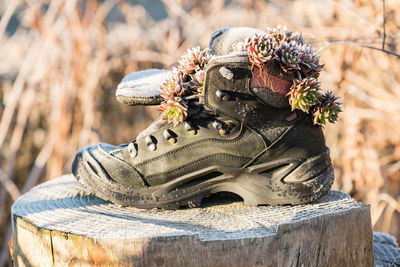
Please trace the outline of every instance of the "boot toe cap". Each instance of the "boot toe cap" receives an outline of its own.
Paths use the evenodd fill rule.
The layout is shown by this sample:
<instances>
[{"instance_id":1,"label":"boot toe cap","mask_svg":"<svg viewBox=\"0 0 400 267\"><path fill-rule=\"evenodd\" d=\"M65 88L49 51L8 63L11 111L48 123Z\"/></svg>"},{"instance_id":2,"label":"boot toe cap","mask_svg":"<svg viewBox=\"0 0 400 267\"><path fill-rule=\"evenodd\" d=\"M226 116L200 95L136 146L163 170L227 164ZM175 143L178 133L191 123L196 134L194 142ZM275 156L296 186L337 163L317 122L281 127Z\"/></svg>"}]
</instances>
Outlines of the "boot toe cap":
<instances>
[{"instance_id":1,"label":"boot toe cap","mask_svg":"<svg viewBox=\"0 0 400 267\"><path fill-rule=\"evenodd\" d=\"M116 183L131 186L138 186L142 187L146 185L140 174L136 169L136 168L118 156L118 151L123 150L123 146L118 147L102 143L98 144L99 145L85 147L78 151L72 166L73 173L79 182L81 182L84 186L88 187L88 182L84 180L90 179L94 182L99 182L99 181L110 184Z\"/></svg>"}]
</instances>

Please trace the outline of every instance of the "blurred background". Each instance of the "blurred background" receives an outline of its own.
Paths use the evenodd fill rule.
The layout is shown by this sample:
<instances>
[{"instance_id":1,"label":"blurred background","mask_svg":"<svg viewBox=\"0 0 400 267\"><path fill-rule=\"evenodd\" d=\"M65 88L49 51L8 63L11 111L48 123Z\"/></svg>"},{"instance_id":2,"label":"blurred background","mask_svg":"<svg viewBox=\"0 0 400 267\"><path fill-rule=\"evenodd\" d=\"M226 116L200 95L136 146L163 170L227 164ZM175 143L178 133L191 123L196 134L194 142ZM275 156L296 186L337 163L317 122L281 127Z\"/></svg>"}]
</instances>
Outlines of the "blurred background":
<instances>
[{"instance_id":1,"label":"blurred background","mask_svg":"<svg viewBox=\"0 0 400 267\"><path fill-rule=\"evenodd\" d=\"M357 200L370 204L372 221L375 231L389 232L400 239L400 60L398 43L400 39L400 0L281 0L260 1L256 0L168 1L153 0L121 1L32 0L26 1L0 0L0 219L0 266L9 263L10 206L20 195L39 183L71 172L70 167L75 154L80 147L102 141L113 144L125 143L134 139L137 133L159 115L157 107L128 107L118 103L114 96L116 86L123 76L133 71L149 68L170 68L189 47L200 45L207 48L210 34L219 27L248 26L262 29L284 23L289 29L300 31L318 52L325 67L320 79L324 89L333 91L344 101L344 111L336 124L328 126L325 131L336 173L334 188L344 190Z\"/></svg>"}]
</instances>

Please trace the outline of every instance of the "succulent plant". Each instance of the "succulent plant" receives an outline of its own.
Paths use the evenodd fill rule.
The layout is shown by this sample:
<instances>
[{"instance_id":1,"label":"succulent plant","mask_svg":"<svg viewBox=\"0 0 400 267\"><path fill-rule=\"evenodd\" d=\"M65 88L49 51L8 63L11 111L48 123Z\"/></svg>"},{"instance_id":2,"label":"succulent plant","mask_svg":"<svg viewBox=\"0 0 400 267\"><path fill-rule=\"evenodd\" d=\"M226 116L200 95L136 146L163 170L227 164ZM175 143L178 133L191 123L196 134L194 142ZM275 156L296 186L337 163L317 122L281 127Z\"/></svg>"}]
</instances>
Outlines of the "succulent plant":
<instances>
[{"instance_id":1,"label":"succulent plant","mask_svg":"<svg viewBox=\"0 0 400 267\"><path fill-rule=\"evenodd\" d=\"M275 40L277 46L279 46L282 41L283 41L287 38L287 34L291 34L291 31L288 31L286 26L284 25L278 25L274 28L268 28L267 26L266 33L269 35Z\"/></svg>"},{"instance_id":2,"label":"succulent plant","mask_svg":"<svg viewBox=\"0 0 400 267\"><path fill-rule=\"evenodd\" d=\"M285 41L290 42L290 41L294 41L300 46L301 46L307 43L306 42L302 34L294 31L286 31L286 37Z\"/></svg>"},{"instance_id":3,"label":"succulent plant","mask_svg":"<svg viewBox=\"0 0 400 267\"><path fill-rule=\"evenodd\" d=\"M205 75L205 71L203 70L199 70L201 71L197 71L194 76L193 83L195 84L196 88L196 90L198 93L202 93L204 89Z\"/></svg>"},{"instance_id":4,"label":"succulent plant","mask_svg":"<svg viewBox=\"0 0 400 267\"><path fill-rule=\"evenodd\" d=\"M203 70L201 70L197 72L196 73L194 76L194 78L195 82L199 84L200 85L204 85L205 79L205 71Z\"/></svg>"},{"instance_id":5,"label":"succulent plant","mask_svg":"<svg viewBox=\"0 0 400 267\"><path fill-rule=\"evenodd\" d=\"M182 75L175 67L170 73L168 78L165 80L160 89L161 92L161 96L165 99L163 100L173 99L181 96L185 93L183 84Z\"/></svg>"},{"instance_id":6,"label":"succulent plant","mask_svg":"<svg viewBox=\"0 0 400 267\"><path fill-rule=\"evenodd\" d=\"M210 57L208 54L208 49L201 50L200 47L196 47L188 50L179 62L180 65L172 70L168 77L161 86L161 95L164 99L159 108L162 113L162 119L170 121L176 125L185 120L190 115L188 107L191 103L190 101L195 101L198 99L198 95L202 92L205 76L204 68Z\"/></svg>"},{"instance_id":7,"label":"succulent plant","mask_svg":"<svg viewBox=\"0 0 400 267\"><path fill-rule=\"evenodd\" d=\"M292 110L298 109L307 113L311 113L315 124L325 127L327 122L335 123L341 110L338 98L330 92L321 95L320 85L318 78L323 66L319 62L319 57L314 50L304 39L301 33L287 30L286 26L279 25L275 28L267 28L266 33L262 35L258 34L232 45L232 51L237 52L246 52L250 61L254 67L265 70L268 62L273 61L279 64L283 71L298 75L299 79L294 81L287 96ZM179 62L178 68L174 68L169 76L161 87L161 95L164 99L160 106L163 119L178 124L190 116L205 117L210 116L201 101L200 97L204 90L205 76L205 67L211 57L208 49L201 50L199 46L187 50Z\"/></svg>"},{"instance_id":8,"label":"succulent plant","mask_svg":"<svg viewBox=\"0 0 400 267\"><path fill-rule=\"evenodd\" d=\"M287 41L282 41L275 51L275 59L279 61L281 64L282 69L287 72L287 71L296 70L301 70L300 65L302 54L302 52L299 47L295 41L285 42Z\"/></svg>"},{"instance_id":9,"label":"succulent plant","mask_svg":"<svg viewBox=\"0 0 400 267\"><path fill-rule=\"evenodd\" d=\"M174 126L184 121L188 116L188 108L182 103L173 100L169 100L167 101L162 103L159 108L162 113L162 119L167 120L173 122Z\"/></svg>"},{"instance_id":10,"label":"succulent plant","mask_svg":"<svg viewBox=\"0 0 400 267\"><path fill-rule=\"evenodd\" d=\"M188 49L184 55L183 55L179 61L179 69L183 74L187 74L189 75L194 74L198 71L204 69L205 66L208 62L210 58L209 49L203 49L203 50L199 47L193 47L195 48Z\"/></svg>"},{"instance_id":11,"label":"succulent plant","mask_svg":"<svg viewBox=\"0 0 400 267\"><path fill-rule=\"evenodd\" d=\"M321 95L319 99L319 103L312 108L312 112L314 124L319 125L323 127L325 127L327 122L333 123L337 121L339 112L342 112L341 105L341 103L337 101L340 98L336 96L331 92L326 92L325 94Z\"/></svg>"},{"instance_id":12,"label":"succulent plant","mask_svg":"<svg viewBox=\"0 0 400 267\"><path fill-rule=\"evenodd\" d=\"M291 106L292 110L299 109L307 113L309 113L310 108L318 103L320 96L320 84L317 79L313 78L307 78L300 80L295 80L291 88L291 89L287 95L289 98L289 103Z\"/></svg>"},{"instance_id":13,"label":"succulent plant","mask_svg":"<svg viewBox=\"0 0 400 267\"><path fill-rule=\"evenodd\" d=\"M179 62L178 68L174 68L171 72L169 76L161 86L161 95L164 99L159 108L162 113L162 119L171 121L175 124L178 124L186 119L190 114L188 108L192 101L197 101L201 92L202 92L205 78L205 74L204 69L210 58L209 51L208 49L201 50L199 46L191 49L188 49Z\"/></svg>"},{"instance_id":14,"label":"succulent plant","mask_svg":"<svg viewBox=\"0 0 400 267\"><path fill-rule=\"evenodd\" d=\"M301 63L301 70L304 76L309 76L314 78L318 78L323 67L324 66L319 64L320 56L316 55L314 49L308 44L303 44L300 48L301 52L302 52L300 65Z\"/></svg>"},{"instance_id":15,"label":"succulent plant","mask_svg":"<svg viewBox=\"0 0 400 267\"><path fill-rule=\"evenodd\" d=\"M255 36L249 43L247 47L247 53L252 64L257 67L261 69L265 68L265 63L266 63L273 58L275 50L274 39L270 36L266 34L264 35L255 35Z\"/></svg>"}]
</instances>

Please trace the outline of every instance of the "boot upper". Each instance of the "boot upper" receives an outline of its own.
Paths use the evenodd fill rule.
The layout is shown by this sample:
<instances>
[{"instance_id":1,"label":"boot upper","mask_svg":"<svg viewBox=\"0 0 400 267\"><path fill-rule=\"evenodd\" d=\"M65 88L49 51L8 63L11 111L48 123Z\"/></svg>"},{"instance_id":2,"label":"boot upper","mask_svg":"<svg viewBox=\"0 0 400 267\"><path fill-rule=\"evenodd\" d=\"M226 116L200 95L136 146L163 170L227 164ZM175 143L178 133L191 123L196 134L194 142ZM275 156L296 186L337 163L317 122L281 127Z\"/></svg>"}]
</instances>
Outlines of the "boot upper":
<instances>
[{"instance_id":1,"label":"boot upper","mask_svg":"<svg viewBox=\"0 0 400 267\"><path fill-rule=\"evenodd\" d=\"M133 141L127 144L116 146L101 143L96 146L82 149L78 154L84 165L97 175L102 175L111 181L128 186L145 187L163 184L192 172L212 166L224 168L240 169L258 165L273 161L301 161L318 154L326 150L324 137L321 127L314 124L310 116L305 112L292 109L286 95L294 79L294 74L282 72L274 62L266 64L266 75L258 77L259 73L255 69L247 54L235 53L219 55L230 48L232 44L226 44L226 39L236 43L239 36L242 40L246 29L241 29L238 34L222 29L213 35L210 45L216 55L206 64L203 90L199 99L199 103L209 116L202 116L200 111L197 116L188 117L182 123L157 122L143 132ZM159 104L161 99L156 89L161 85L155 77L167 75L164 71L152 71L153 78L131 75L123 80L117 95L128 104ZM142 97L135 91L132 98L125 98L124 91L133 92L132 88L139 86L152 88L150 98ZM131 78L137 76L141 79L135 83ZM132 99L133 103L128 103Z\"/></svg>"}]
</instances>

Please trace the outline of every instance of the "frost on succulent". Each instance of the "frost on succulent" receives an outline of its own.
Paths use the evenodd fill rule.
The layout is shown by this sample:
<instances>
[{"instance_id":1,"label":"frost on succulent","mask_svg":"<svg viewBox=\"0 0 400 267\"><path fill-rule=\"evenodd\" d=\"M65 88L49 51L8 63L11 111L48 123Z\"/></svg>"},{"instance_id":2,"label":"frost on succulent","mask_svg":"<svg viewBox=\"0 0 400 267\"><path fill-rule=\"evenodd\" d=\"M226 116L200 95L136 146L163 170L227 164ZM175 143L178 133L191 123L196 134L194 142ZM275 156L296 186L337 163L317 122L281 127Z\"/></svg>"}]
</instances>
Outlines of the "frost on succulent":
<instances>
[{"instance_id":1,"label":"frost on succulent","mask_svg":"<svg viewBox=\"0 0 400 267\"><path fill-rule=\"evenodd\" d=\"M162 113L162 119L178 124L191 115L197 114L202 107L198 104L198 100L203 91L203 89L205 78L205 73L204 69L210 58L209 51L208 49L201 50L199 46L191 49L188 49L179 62L179 66L171 71L170 75L161 86L161 96L163 97L163 101L160 106L160 110Z\"/></svg>"},{"instance_id":2,"label":"frost on succulent","mask_svg":"<svg viewBox=\"0 0 400 267\"><path fill-rule=\"evenodd\" d=\"M318 104L313 107L312 110L314 124L319 125L323 127L325 127L327 122L333 123L337 121L339 112L342 112L340 104L342 103L338 102L339 97L335 96L332 92L328 92L320 96Z\"/></svg>"},{"instance_id":3,"label":"frost on succulent","mask_svg":"<svg viewBox=\"0 0 400 267\"><path fill-rule=\"evenodd\" d=\"M193 47L195 48L188 49L187 52L183 55L179 61L179 70L184 74L190 75L195 74L197 70L198 71L202 70L208 62L210 58L209 51L209 49L203 49L203 50L199 47Z\"/></svg>"},{"instance_id":4,"label":"frost on succulent","mask_svg":"<svg viewBox=\"0 0 400 267\"><path fill-rule=\"evenodd\" d=\"M183 82L183 86L186 92L190 94L195 94L203 92L203 86L205 78L205 74L204 69L206 65L210 59L209 49L205 49L201 50L199 46L194 48L190 49L184 54L179 62L178 70L182 73L184 84Z\"/></svg>"},{"instance_id":5,"label":"frost on succulent","mask_svg":"<svg viewBox=\"0 0 400 267\"><path fill-rule=\"evenodd\" d=\"M300 48L302 54L301 57L301 63L300 61L301 66L301 70L304 76L309 76L314 78L318 78L321 71L323 67L323 65L319 64L320 57L319 56L315 54L314 49L308 44L303 44Z\"/></svg>"},{"instance_id":6,"label":"frost on succulent","mask_svg":"<svg viewBox=\"0 0 400 267\"><path fill-rule=\"evenodd\" d=\"M292 41L296 42L299 46L301 45L305 45L306 43L306 42L302 34L297 32L291 31L286 31L286 40L287 42Z\"/></svg>"},{"instance_id":7,"label":"frost on succulent","mask_svg":"<svg viewBox=\"0 0 400 267\"><path fill-rule=\"evenodd\" d=\"M203 70L201 70L197 72L196 73L194 76L194 80L193 78L194 83L197 87L197 92L202 94L205 80L205 71Z\"/></svg>"},{"instance_id":8,"label":"frost on succulent","mask_svg":"<svg viewBox=\"0 0 400 267\"><path fill-rule=\"evenodd\" d=\"M161 86L160 90L161 92L161 96L165 99L163 100L173 99L181 96L185 94L183 85L182 74L175 68L174 68L169 75L169 76L164 82Z\"/></svg>"},{"instance_id":9,"label":"frost on succulent","mask_svg":"<svg viewBox=\"0 0 400 267\"><path fill-rule=\"evenodd\" d=\"M318 103L320 96L320 83L314 78L307 78L300 80L295 80L292 84L291 89L287 95L289 98L289 103L291 106L292 110L299 109L304 112L309 113L310 108Z\"/></svg>"},{"instance_id":10,"label":"frost on succulent","mask_svg":"<svg viewBox=\"0 0 400 267\"><path fill-rule=\"evenodd\" d=\"M234 44L232 48L235 51L247 51L250 60L253 65L261 69L265 68L265 65L270 61L274 61L280 65L283 71L293 73L300 74L302 78L309 77L318 78L320 72L323 66L319 64L319 57L310 45L306 42L301 33L288 30L286 26L279 25L274 28L267 28L264 35L256 35L248 41L239 42Z\"/></svg>"},{"instance_id":11,"label":"frost on succulent","mask_svg":"<svg viewBox=\"0 0 400 267\"><path fill-rule=\"evenodd\" d=\"M274 39L270 36L266 34L261 36L257 35L250 41L247 47L247 52L250 60L253 65L261 69L265 68L265 64L273 58L275 50Z\"/></svg>"},{"instance_id":12,"label":"frost on succulent","mask_svg":"<svg viewBox=\"0 0 400 267\"><path fill-rule=\"evenodd\" d=\"M287 41L282 41L279 46L276 50L275 55L275 59L277 59L281 64L282 69L286 71L295 70L301 70L300 66L302 54L302 52L300 48L295 41L285 42Z\"/></svg>"},{"instance_id":13,"label":"frost on succulent","mask_svg":"<svg viewBox=\"0 0 400 267\"><path fill-rule=\"evenodd\" d=\"M287 26L285 25L278 25L274 28L268 28L267 26L266 33L273 37L276 43L276 45L278 45L287 38L287 34L291 34L292 32L287 30Z\"/></svg>"},{"instance_id":14,"label":"frost on succulent","mask_svg":"<svg viewBox=\"0 0 400 267\"><path fill-rule=\"evenodd\" d=\"M176 125L182 122L187 118L188 114L188 108L183 104L173 100L169 100L165 102L163 102L160 106L160 110L162 113L162 119L167 120L171 122L175 125Z\"/></svg>"},{"instance_id":15,"label":"frost on succulent","mask_svg":"<svg viewBox=\"0 0 400 267\"><path fill-rule=\"evenodd\" d=\"M170 121L177 124L183 121L188 115L188 109L184 102L181 98L187 93L185 88L185 84L183 81L183 75L175 67L171 72L169 76L161 86L161 95L164 100L161 104L159 108L162 113L162 119Z\"/></svg>"}]
</instances>

